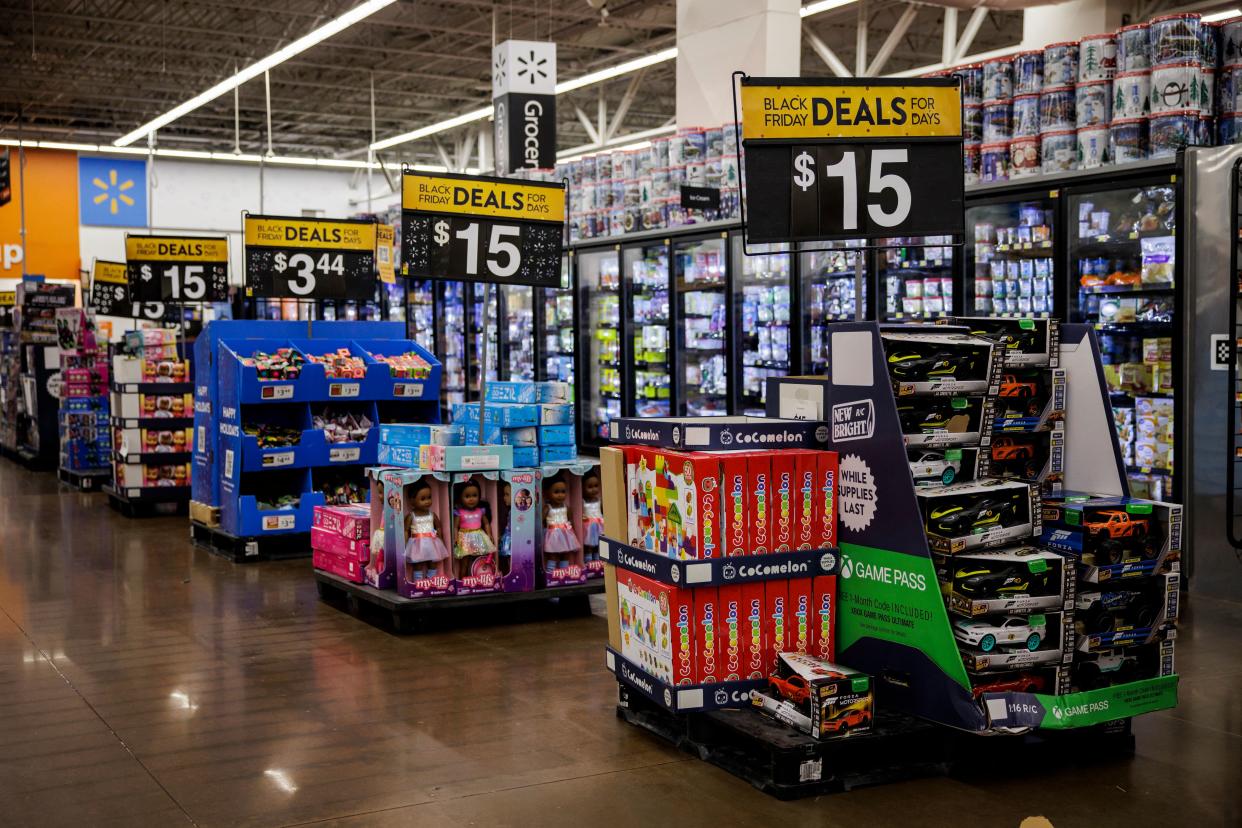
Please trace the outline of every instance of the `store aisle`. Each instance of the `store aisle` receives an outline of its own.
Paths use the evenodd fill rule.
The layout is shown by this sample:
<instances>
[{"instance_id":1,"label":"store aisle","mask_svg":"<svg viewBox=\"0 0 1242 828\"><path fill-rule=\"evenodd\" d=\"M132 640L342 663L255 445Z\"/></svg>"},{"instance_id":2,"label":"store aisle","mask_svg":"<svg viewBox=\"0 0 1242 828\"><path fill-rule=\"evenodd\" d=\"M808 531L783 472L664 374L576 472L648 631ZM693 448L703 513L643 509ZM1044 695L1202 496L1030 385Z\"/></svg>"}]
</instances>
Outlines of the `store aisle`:
<instances>
[{"instance_id":1,"label":"store aisle","mask_svg":"<svg viewBox=\"0 0 1242 828\"><path fill-rule=\"evenodd\" d=\"M1180 707L1139 721L1139 758L1085 770L1048 770L1026 778L1007 768L984 786L973 780L927 780L790 804L780 803L614 719L615 684L603 666L604 619L596 616L505 627L497 625L401 639L319 603L307 561L237 567L190 546L184 517L132 522L112 513L102 496L64 493L50 474L32 474L0 460L0 825L279 825L338 820L350 825L612 825L771 825L775 823L906 825L916 813L920 823L1017 825L1025 815L1045 814L1055 825L1236 824L1242 819L1242 730L1242 661L1235 644L1242 606L1194 600L1179 643Z\"/></svg>"}]
</instances>

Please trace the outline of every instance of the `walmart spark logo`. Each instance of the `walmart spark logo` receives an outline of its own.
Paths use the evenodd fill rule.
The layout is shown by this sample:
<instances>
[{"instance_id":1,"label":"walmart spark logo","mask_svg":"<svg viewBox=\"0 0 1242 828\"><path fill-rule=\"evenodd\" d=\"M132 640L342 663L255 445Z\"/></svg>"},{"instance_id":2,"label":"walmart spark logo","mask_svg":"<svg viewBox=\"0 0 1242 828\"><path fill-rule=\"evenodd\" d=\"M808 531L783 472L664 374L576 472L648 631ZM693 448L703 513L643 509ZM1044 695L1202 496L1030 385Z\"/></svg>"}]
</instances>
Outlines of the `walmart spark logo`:
<instances>
[{"instance_id":1,"label":"walmart spark logo","mask_svg":"<svg viewBox=\"0 0 1242 828\"><path fill-rule=\"evenodd\" d=\"M146 227L148 223L148 211L146 187L146 160L103 157L79 156L79 202L80 220L83 225L95 225L129 227Z\"/></svg>"},{"instance_id":2,"label":"walmart spark logo","mask_svg":"<svg viewBox=\"0 0 1242 828\"><path fill-rule=\"evenodd\" d=\"M525 75L533 86L540 80L548 78L548 73L544 68L548 62L547 58L540 58L532 48L527 56L518 56L517 61L520 66L516 74L520 79Z\"/></svg>"},{"instance_id":3,"label":"walmart spark logo","mask_svg":"<svg viewBox=\"0 0 1242 828\"><path fill-rule=\"evenodd\" d=\"M125 192L134 188L135 183L132 178L128 178L123 181L119 181L118 171L111 168L108 172L108 178L107 182L97 176L92 179L92 184L102 191L94 197L93 204L100 205L108 201L110 214L114 215L118 214L118 202L131 207L135 205L134 199Z\"/></svg>"}]
</instances>

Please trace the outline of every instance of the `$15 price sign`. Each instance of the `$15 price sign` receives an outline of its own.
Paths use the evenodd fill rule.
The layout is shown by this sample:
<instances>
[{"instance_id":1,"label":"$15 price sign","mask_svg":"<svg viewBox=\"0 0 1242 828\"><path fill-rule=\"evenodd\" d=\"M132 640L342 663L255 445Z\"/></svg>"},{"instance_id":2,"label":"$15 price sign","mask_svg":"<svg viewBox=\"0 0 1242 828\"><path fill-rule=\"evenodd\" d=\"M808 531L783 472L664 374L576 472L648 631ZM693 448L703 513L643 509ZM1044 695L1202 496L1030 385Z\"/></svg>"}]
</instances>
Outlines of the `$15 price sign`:
<instances>
[{"instance_id":1,"label":"$15 price sign","mask_svg":"<svg viewBox=\"0 0 1242 828\"><path fill-rule=\"evenodd\" d=\"M89 302L99 316L129 317L158 321L164 320L166 310L163 302L131 302L126 263L95 260L92 269Z\"/></svg>"},{"instance_id":2,"label":"$15 price sign","mask_svg":"<svg viewBox=\"0 0 1242 828\"><path fill-rule=\"evenodd\" d=\"M127 275L131 301L145 303L152 302L223 302L228 300L228 252L227 239L223 237L130 236L126 236Z\"/></svg>"},{"instance_id":3,"label":"$15 price sign","mask_svg":"<svg viewBox=\"0 0 1242 828\"><path fill-rule=\"evenodd\" d=\"M488 282L549 287L559 287L565 214L565 190L563 184L447 174L432 175L408 171L403 176L402 273L410 277Z\"/></svg>"},{"instance_id":4,"label":"$15 price sign","mask_svg":"<svg viewBox=\"0 0 1242 828\"><path fill-rule=\"evenodd\" d=\"M370 300L374 294L377 232L375 221L314 219L245 215L244 222L246 277L245 285L247 297Z\"/></svg>"},{"instance_id":5,"label":"$15 price sign","mask_svg":"<svg viewBox=\"0 0 1242 828\"><path fill-rule=\"evenodd\" d=\"M962 140L960 90L955 79L743 79L741 88L747 196L747 240L753 242L866 239L964 233Z\"/></svg>"}]
</instances>

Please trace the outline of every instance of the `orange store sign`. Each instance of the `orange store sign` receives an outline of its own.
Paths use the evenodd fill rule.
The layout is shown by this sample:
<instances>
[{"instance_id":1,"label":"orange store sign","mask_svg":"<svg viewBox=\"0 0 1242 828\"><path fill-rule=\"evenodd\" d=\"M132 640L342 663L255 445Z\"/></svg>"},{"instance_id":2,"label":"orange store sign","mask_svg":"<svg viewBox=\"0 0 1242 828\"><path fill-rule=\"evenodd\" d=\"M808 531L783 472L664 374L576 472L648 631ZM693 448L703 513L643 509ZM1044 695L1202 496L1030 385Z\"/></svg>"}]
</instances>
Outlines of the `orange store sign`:
<instances>
[{"instance_id":1,"label":"orange store sign","mask_svg":"<svg viewBox=\"0 0 1242 828\"><path fill-rule=\"evenodd\" d=\"M23 272L21 227L23 183L25 190L26 246L26 272L44 275L51 279L78 280L80 272L77 155L71 152L31 149L25 150L25 170L19 169L19 153L15 147L11 153L12 198L8 204L0 207L0 279L20 278Z\"/></svg>"}]
</instances>

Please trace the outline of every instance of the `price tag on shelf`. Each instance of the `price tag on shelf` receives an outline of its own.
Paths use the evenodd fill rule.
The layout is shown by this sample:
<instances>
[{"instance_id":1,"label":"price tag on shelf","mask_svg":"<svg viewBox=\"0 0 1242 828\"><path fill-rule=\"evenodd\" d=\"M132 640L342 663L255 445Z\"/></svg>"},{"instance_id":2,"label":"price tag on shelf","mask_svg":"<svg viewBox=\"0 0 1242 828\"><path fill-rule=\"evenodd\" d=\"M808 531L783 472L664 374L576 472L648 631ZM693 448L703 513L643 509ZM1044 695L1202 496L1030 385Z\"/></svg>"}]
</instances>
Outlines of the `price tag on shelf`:
<instances>
[{"instance_id":1,"label":"price tag on shelf","mask_svg":"<svg viewBox=\"0 0 1242 828\"><path fill-rule=\"evenodd\" d=\"M422 398L424 391L424 387L422 383L395 383L393 386L393 396L399 398Z\"/></svg>"},{"instance_id":2,"label":"price tag on shelf","mask_svg":"<svg viewBox=\"0 0 1242 828\"><path fill-rule=\"evenodd\" d=\"M334 463L342 463L355 462L360 459L360 447L338 447L329 449L329 462Z\"/></svg>"},{"instance_id":3,"label":"price tag on shelf","mask_svg":"<svg viewBox=\"0 0 1242 828\"><path fill-rule=\"evenodd\" d=\"M228 300L228 252L227 239L223 237L128 236L126 241L127 277L131 301L140 303L159 302L223 302Z\"/></svg>"},{"instance_id":4,"label":"price tag on shelf","mask_svg":"<svg viewBox=\"0 0 1242 828\"><path fill-rule=\"evenodd\" d=\"M402 274L410 277L459 280L556 288L560 286L566 200L564 184L448 174L433 175L409 171L403 173L402 198Z\"/></svg>"},{"instance_id":5,"label":"price tag on shelf","mask_svg":"<svg viewBox=\"0 0 1242 828\"><path fill-rule=\"evenodd\" d=\"M360 394L360 383L355 382L343 383L329 383L329 396L333 398L347 398L358 397Z\"/></svg>"},{"instance_id":6,"label":"price tag on shelf","mask_svg":"<svg viewBox=\"0 0 1242 828\"><path fill-rule=\"evenodd\" d=\"M262 522L261 526L263 531L276 531L293 529L296 525L296 515L292 514L282 514L280 515L266 515L262 517Z\"/></svg>"},{"instance_id":7,"label":"price tag on shelf","mask_svg":"<svg viewBox=\"0 0 1242 828\"><path fill-rule=\"evenodd\" d=\"M939 234L964 234L964 182L959 170L962 162L961 94L956 79L821 79L743 78L741 88L743 146L747 173L747 239L750 243L870 238L874 239Z\"/></svg>"},{"instance_id":8,"label":"price tag on shelf","mask_svg":"<svg viewBox=\"0 0 1242 828\"><path fill-rule=\"evenodd\" d=\"M273 468L291 466L295 461L295 452L291 451L268 454L262 457L262 466L265 468Z\"/></svg>"},{"instance_id":9,"label":"price tag on shelf","mask_svg":"<svg viewBox=\"0 0 1242 828\"><path fill-rule=\"evenodd\" d=\"M369 220L338 220L246 215L243 220L245 248L245 287L247 297L277 298L370 300L374 295L376 278L377 223Z\"/></svg>"}]
</instances>

